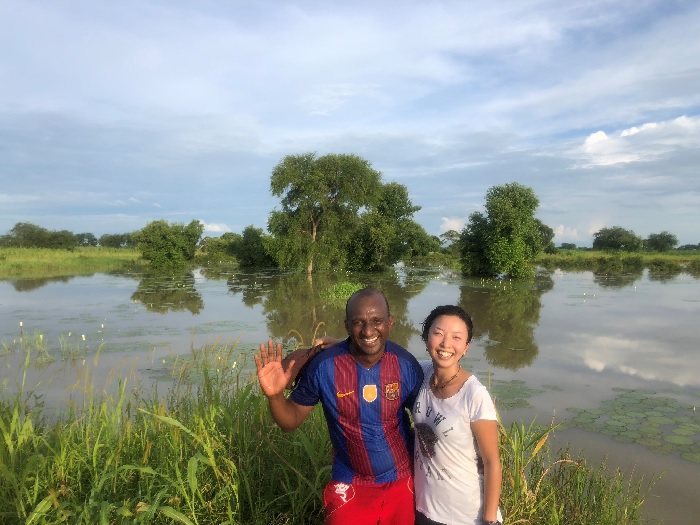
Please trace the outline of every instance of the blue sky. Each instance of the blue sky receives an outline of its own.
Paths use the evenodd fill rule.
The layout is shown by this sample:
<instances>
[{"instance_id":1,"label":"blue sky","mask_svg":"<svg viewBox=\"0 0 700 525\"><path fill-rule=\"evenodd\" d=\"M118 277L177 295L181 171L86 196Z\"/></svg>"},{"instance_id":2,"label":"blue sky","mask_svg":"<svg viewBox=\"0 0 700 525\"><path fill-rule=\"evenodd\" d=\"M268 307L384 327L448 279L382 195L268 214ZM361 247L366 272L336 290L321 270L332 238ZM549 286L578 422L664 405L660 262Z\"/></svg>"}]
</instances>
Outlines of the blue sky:
<instances>
[{"instance_id":1,"label":"blue sky","mask_svg":"<svg viewBox=\"0 0 700 525\"><path fill-rule=\"evenodd\" d=\"M7 233L17 222L29 222L51 229L101 234L130 232L160 218L173 222L203 221L206 236L241 230L250 224L265 229L268 213L280 203L269 192L270 171L288 153L354 153L368 160L384 179L406 185L413 203L423 208L414 217L431 235L462 228L473 211L481 211L489 187L515 181L533 188L541 203L536 216L556 231L555 241L590 246L593 233L607 226L622 226L644 237L667 229L683 244L700 242L700 1L642 0L448 1L184 1L0 0L0 233Z\"/></svg>"}]
</instances>

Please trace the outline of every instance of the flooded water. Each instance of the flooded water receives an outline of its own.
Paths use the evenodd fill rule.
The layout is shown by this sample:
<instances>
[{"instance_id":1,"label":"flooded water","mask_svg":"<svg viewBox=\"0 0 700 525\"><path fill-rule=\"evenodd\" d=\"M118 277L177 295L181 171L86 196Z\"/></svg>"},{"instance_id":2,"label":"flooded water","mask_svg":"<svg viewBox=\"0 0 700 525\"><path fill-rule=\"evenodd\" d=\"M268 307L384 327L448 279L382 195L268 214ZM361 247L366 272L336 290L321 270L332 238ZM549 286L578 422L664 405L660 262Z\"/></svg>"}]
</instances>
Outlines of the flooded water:
<instances>
[{"instance_id":1,"label":"flooded water","mask_svg":"<svg viewBox=\"0 0 700 525\"><path fill-rule=\"evenodd\" d=\"M555 435L555 448L567 444L596 464L606 458L610 466L648 477L663 474L643 507L651 523L690 523L700 511L700 413L700 361L696 353L700 330L700 280L684 273L666 278L643 273L618 277L557 271L540 274L533 284L465 279L454 273L408 270L382 275L331 274L314 276L312 283L305 276L274 273L220 275L208 269L176 276L102 275L61 279L0 281L0 362L2 366L2 395L12 395L22 379L23 347L32 347L33 364L27 372L25 386L59 406L79 393L88 373L94 385L110 385L117 376L132 377L140 384L165 383L174 359L206 344L236 344L236 350L245 355L269 338L286 342L307 344L317 331L343 337L344 300L326 298L326 292L339 281L378 286L387 294L395 320L392 339L410 349L420 360L428 358L418 332L423 319L434 305L460 303L474 318L475 338L464 364L489 385L504 422L531 421L563 423Z\"/></svg>"}]
</instances>

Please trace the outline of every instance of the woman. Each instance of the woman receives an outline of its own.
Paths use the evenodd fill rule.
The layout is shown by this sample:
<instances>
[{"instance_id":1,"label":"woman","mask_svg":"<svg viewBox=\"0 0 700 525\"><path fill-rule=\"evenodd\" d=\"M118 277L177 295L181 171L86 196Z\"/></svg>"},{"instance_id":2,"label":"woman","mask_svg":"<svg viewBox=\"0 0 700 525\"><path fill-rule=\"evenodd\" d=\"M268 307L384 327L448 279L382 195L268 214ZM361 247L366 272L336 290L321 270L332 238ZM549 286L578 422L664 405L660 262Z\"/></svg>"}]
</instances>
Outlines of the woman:
<instances>
[{"instance_id":1,"label":"woman","mask_svg":"<svg viewBox=\"0 0 700 525\"><path fill-rule=\"evenodd\" d=\"M424 381L413 408L416 435L415 454L416 525L498 524L502 517L498 507L501 484L501 469L498 451L498 432L495 407L489 394L477 378L461 366L459 361L467 353L473 334L473 325L470 316L459 306L445 305L434 308L423 322L422 337L432 361L421 361L424 371Z\"/></svg>"}]
</instances>

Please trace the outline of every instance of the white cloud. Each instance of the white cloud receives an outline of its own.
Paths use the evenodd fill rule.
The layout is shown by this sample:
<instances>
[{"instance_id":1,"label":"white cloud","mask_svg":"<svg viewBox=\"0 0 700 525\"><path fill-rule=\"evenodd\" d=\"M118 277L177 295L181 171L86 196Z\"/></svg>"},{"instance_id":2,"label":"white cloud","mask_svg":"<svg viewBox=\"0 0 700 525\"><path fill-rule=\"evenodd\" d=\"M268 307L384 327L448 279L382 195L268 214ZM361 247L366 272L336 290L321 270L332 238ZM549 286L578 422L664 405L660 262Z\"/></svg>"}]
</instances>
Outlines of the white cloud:
<instances>
[{"instance_id":1,"label":"white cloud","mask_svg":"<svg viewBox=\"0 0 700 525\"><path fill-rule=\"evenodd\" d=\"M223 233L232 231L230 227L225 224L210 224L200 220L199 222L204 226L204 231L214 233Z\"/></svg>"},{"instance_id":2,"label":"white cloud","mask_svg":"<svg viewBox=\"0 0 700 525\"><path fill-rule=\"evenodd\" d=\"M452 218L442 217L442 222L439 228L439 233L444 233L451 230L454 230L459 232L463 229L467 222L467 219L461 218Z\"/></svg>"},{"instance_id":3,"label":"white cloud","mask_svg":"<svg viewBox=\"0 0 700 525\"><path fill-rule=\"evenodd\" d=\"M559 242L569 242L579 240L577 229L564 226L565 225L561 224L553 228L555 236L554 239Z\"/></svg>"},{"instance_id":4,"label":"white cloud","mask_svg":"<svg viewBox=\"0 0 700 525\"><path fill-rule=\"evenodd\" d=\"M648 130L652 130L657 128L659 126L655 123L646 123L639 127L633 126L633 127L622 131L620 135L622 137L630 136Z\"/></svg>"},{"instance_id":5,"label":"white cloud","mask_svg":"<svg viewBox=\"0 0 700 525\"><path fill-rule=\"evenodd\" d=\"M587 157L591 165L604 166L630 162L647 162L672 153L679 149L689 147L700 148L700 116L696 117L681 116L673 119L661 122L651 122L625 129L614 135L609 135L602 131L598 131L589 135L584 142L582 150Z\"/></svg>"}]
</instances>

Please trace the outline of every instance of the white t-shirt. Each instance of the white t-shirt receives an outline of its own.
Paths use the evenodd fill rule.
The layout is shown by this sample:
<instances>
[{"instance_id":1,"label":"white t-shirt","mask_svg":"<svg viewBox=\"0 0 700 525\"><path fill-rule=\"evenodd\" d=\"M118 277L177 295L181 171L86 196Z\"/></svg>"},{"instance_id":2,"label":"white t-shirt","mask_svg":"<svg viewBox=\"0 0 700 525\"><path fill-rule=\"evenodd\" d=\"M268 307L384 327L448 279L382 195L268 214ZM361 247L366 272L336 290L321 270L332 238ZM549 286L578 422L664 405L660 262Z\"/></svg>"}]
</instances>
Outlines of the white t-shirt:
<instances>
[{"instance_id":1,"label":"white t-shirt","mask_svg":"<svg viewBox=\"0 0 700 525\"><path fill-rule=\"evenodd\" d=\"M420 361L424 371L424 380L413 409L416 436L415 443L415 480L416 508L430 519L448 525L481 524L483 500L483 463L469 423L482 419L497 420L496 411L489 393L473 374L456 394L447 399L436 398L431 392L429 383L433 372L432 362ZM498 510L499 522L503 518Z\"/></svg>"}]
</instances>

